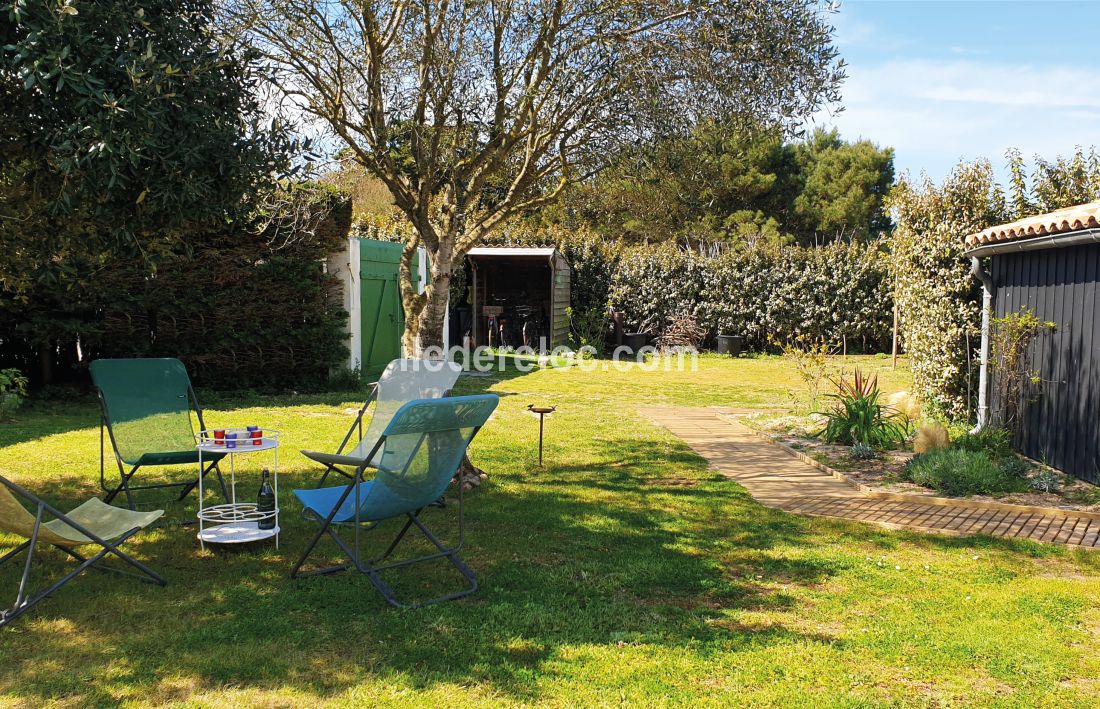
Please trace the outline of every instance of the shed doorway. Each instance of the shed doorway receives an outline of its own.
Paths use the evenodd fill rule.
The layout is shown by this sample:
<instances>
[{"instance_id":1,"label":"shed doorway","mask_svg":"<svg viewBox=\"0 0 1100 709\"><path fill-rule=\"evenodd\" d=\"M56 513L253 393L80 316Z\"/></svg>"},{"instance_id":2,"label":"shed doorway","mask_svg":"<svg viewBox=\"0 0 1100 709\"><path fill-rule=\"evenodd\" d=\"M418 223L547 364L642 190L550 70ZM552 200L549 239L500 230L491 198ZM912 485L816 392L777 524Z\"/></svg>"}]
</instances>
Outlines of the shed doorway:
<instances>
[{"instance_id":1,"label":"shed doorway","mask_svg":"<svg viewBox=\"0 0 1100 709\"><path fill-rule=\"evenodd\" d=\"M555 248L502 248L480 247L469 251L468 261L470 271L471 335L474 346L508 347L517 348L524 345L541 352L565 344L568 334L568 308L570 300L570 268L564 257Z\"/></svg>"}]
</instances>

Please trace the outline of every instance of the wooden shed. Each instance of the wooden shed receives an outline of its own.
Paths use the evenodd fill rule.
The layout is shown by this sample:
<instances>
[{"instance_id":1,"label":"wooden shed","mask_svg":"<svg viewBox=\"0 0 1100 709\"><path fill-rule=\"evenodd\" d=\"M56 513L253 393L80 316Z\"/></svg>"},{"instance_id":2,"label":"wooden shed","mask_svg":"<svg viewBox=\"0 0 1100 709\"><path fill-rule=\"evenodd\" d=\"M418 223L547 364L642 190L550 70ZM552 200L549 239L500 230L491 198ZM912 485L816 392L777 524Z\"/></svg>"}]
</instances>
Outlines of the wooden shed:
<instances>
[{"instance_id":1,"label":"wooden shed","mask_svg":"<svg viewBox=\"0 0 1100 709\"><path fill-rule=\"evenodd\" d=\"M981 389L979 393L979 425L986 424L1001 407L992 372L988 367L990 318L1001 318L1027 307L1041 320L1055 323L1054 329L1043 329L1031 343L1027 367L1038 375L1036 381L1025 383L1020 402L1016 447L1024 454L1084 480L1100 484L1100 345L1100 202L1093 202L995 227L967 236L967 254L973 258L973 272L983 283L984 292Z\"/></svg>"},{"instance_id":2,"label":"wooden shed","mask_svg":"<svg viewBox=\"0 0 1100 709\"><path fill-rule=\"evenodd\" d=\"M570 303L570 265L556 248L476 247L468 253L471 280L472 334L475 345L510 346L517 347L525 343L538 351L565 344L569 331L567 308Z\"/></svg>"}]
</instances>

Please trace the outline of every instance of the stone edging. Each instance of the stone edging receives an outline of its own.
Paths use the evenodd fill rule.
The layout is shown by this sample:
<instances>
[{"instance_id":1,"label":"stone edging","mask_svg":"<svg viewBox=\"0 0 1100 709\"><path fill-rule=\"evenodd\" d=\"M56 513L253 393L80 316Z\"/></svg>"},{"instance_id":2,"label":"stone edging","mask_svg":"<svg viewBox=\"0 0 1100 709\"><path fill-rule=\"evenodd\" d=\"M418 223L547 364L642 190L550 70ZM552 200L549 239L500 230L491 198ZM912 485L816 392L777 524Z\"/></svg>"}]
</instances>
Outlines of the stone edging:
<instances>
[{"instance_id":1,"label":"stone edging","mask_svg":"<svg viewBox=\"0 0 1100 709\"><path fill-rule=\"evenodd\" d=\"M1011 511L1041 515L1100 520L1100 512L1094 512L966 499L916 495L878 491L869 487L824 464L808 455L749 426L744 426L756 436L768 442L805 463L851 486L867 497L919 504Z\"/></svg>"}]
</instances>

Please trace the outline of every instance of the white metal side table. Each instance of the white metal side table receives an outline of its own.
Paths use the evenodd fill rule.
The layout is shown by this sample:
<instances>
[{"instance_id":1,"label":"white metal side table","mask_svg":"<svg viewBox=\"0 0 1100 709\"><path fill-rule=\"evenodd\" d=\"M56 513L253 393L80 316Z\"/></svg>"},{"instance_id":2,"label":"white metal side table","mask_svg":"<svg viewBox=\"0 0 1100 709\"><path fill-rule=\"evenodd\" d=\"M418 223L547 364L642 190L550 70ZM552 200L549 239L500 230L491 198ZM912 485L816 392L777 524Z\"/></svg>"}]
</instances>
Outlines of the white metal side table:
<instances>
[{"instance_id":1,"label":"white metal side table","mask_svg":"<svg viewBox=\"0 0 1100 709\"><path fill-rule=\"evenodd\" d=\"M226 433L236 433L238 437L234 440L224 439L215 440L213 430L202 431L196 436L199 455L199 509L197 515L199 523L198 539L203 550L206 543L235 544L260 541L274 537L277 549L279 542L278 461L279 431L262 430L258 438L250 437L251 432L244 429L225 429ZM260 511L256 502L238 502L236 493L235 456L263 451L274 451L274 463L271 469L273 487L275 495L275 510L268 512ZM230 499L228 503L209 506L204 505L204 492L201 472L204 454L228 454L230 473ZM261 522L274 519L274 524L268 529L261 528Z\"/></svg>"}]
</instances>

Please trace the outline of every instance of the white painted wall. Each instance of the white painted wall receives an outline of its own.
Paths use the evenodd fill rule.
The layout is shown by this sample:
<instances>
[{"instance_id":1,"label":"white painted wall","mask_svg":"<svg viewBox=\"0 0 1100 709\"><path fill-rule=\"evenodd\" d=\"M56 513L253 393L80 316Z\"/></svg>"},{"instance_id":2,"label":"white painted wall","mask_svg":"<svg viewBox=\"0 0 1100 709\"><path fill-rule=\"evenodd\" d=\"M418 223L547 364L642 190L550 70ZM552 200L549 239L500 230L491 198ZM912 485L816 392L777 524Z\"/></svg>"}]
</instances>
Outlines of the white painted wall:
<instances>
[{"instance_id":1,"label":"white painted wall","mask_svg":"<svg viewBox=\"0 0 1100 709\"><path fill-rule=\"evenodd\" d=\"M347 344L349 351L347 366L352 369L361 366L362 335L360 267L360 256L359 239L350 238L346 240L344 250L330 255L326 263L327 271L338 279L342 285L342 306L349 315Z\"/></svg>"}]
</instances>

